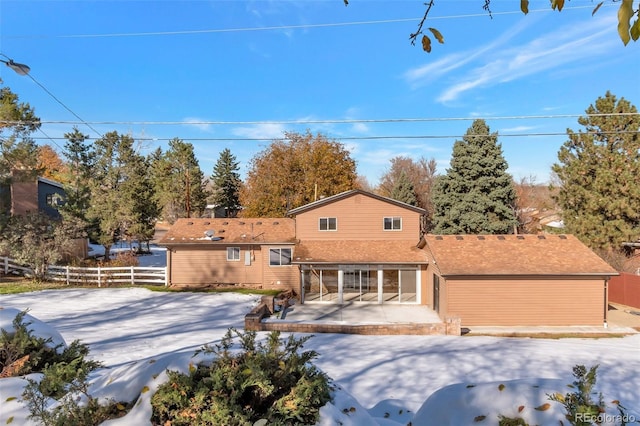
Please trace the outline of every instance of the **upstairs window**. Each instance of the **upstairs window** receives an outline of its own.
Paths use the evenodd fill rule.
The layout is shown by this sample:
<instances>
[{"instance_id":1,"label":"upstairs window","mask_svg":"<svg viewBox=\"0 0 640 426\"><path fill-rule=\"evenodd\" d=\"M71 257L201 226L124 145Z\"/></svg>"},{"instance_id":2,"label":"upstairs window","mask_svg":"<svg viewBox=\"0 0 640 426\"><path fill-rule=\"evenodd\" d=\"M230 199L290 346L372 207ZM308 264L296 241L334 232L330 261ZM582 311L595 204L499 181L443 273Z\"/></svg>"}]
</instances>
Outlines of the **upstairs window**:
<instances>
[{"instance_id":1,"label":"upstairs window","mask_svg":"<svg viewBox=\"0 0 640 426\"><path fill-rule=\"evenodd\" d=\"M337 230L337 218L333 217L321 217L323 218L319 218L319 230L322 231L333 231Z\"/></svg>"},{"instance_id":2,"label":"upstairs window","mask_svg":"<svg viewBox=\"0 0 640 426\"><path fill-rule=\"evenodd\" d=\"M383 229L386 230L402 230L402 218L400 217L384 217L383 222Z\"/></svg>"},{"instance_id":3,"label":"upstairs window","mask_svg":"<svg viewBox=\"0 0 640 426\"><path fill-rule=\"evenodd\" d=\"M292 249L290 248L270 248L269 251L269 266L282 266L291 265Z\"/></svg>"},{"instance_id":4,"label":"upstairs window","mask_svg":"<svg viewBox=\"0 0 640 426\"><path fill-rule=\"evenodd\" d=\"M227 261L239 261L240 259L240 248L238 247L228 247L227 250Z\"/></svg>"}]
</instances>

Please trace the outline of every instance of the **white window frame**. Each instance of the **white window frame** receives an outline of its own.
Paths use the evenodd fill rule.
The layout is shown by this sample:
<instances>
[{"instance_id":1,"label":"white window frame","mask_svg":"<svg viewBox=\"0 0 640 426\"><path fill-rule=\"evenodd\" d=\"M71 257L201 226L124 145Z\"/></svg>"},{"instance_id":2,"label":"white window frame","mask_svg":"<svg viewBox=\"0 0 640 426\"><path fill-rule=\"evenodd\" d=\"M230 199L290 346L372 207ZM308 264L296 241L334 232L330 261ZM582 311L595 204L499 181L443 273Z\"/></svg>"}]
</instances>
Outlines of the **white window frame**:
<instances>
[{"instance_id":1,"label":"white window frame","mask_svg":"<svg viewBox=\"0 0 640 426\"><path fill-rule=\"evenodd\" d=\"M402 217L400 216L395 216L391 217L384 217L383 220L383 230L386 231L402 231ZM390 218L391 227L389 228L386 227L387 220L389 220ZM398 228L394 227L395 221L398 220L399 222L399 226Z\"/></svg>"},{"instance_id":2,"label":"white window frame","mask_svg":"<svg viewBox=\"0 0 640 426\"><path fill-rule=\"evenodd\" d=\"M240 254L241 250L240 247L227 247L227 261L240 261Z\"/></svg>"},{"instance_id":3,"label":"white window frame","mask_svg":"<svg viewBox=\"0 0 640 426\"><path fill-rule=\"evenodd\" d=\"M337 231L337 226L338 228L337 221L337 217L320 217L318 221L318 227L319 231ZM335 227L331 228L330 224L332 219L334 222ZM325 219L326 228L323 229L322 224L323 219L324 221Z\"/></svg>"},{"instance_id":4,"label":"white window frame","mask_svg":"<svg viewBox=\"0 0 640 426\"><path fill-rule=\"evenodd\" d=\"M291 264L293 253L293 249L289 247L271 247L273 248L269 248L269 265L270 267L274 267L291 266ZM282 253L283 250L288 250L289 252L289 263L282 264L282 260L283 258ZM279 263L273 263L272 260L271 255L272 251L274 251L276 250L278 251L278 255Z\"/></svg>"}]
</instances>

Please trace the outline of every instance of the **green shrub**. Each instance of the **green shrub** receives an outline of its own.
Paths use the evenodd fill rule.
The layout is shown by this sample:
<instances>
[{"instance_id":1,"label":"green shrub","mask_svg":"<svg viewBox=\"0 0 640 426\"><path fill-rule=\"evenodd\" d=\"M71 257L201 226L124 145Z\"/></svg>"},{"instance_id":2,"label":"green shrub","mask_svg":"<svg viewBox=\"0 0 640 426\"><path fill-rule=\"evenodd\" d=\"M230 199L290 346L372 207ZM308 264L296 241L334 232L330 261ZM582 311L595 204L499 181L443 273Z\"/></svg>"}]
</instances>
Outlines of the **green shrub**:
<instances>
[{"instance_id":1,"label":"green shrub","mask_svg":"<svg viewBox=\"0 0 640 426\"><path fill-rule=\"evenodd\" d=\"M24 318L28 311L21 311L13 320L13 331L0 329L0 369L4 376L18 376L35 372L41 372L48 366L59 363L70 363L80 358L89 368L94 369L100 366L99 362L83 360L89 351L88 347L77 340L73 342L67 347L63 349L64 344L53 345L52 338L45 338L34 335L29 328L32 322L26 322Z\"/></svg>"},{"instance_id":2,"label":"green shrub","mask_svg":"<svg viewBox=\"0 0 640 426\"><path fill-rule=\"evenodd\" d=\"M106 405L102 405L88 393L88 374L103 365L99 362L85 359L89 352L88 346L76 340L63 349L64 344L53 345L53 339L35 336L29 328L31 322L25 322L26 310L17 314L13 321L14 331L0 330L0 365L3 376L20 376L32 373L43 373L40 381L29 379L22 396L30 412L29 418L33 419L46 426L93 426L126 413L131 404L110 402ZM49 408L52 397L60 402L52 409Z\"/></svg>"},{"instance_id":3,"label":"green shrub","mask_svg":"<svg viewBox=\"0 0 640 426\"><path fill-rule=\"evenodd\" d=\"M603 395L594 391L596 383L598 365L591 367L588 371L584 365L577 365L573 367L573 375L575 379L569 387L575 390L564 395L557 393L548 396L550 400L561 403L564 407L566 412L565 416L571 425L578 426L590 426L594 424L600 424L600 419L606 411ZM618 400L613 401L616 406L618 412L616 416L619 420L621 425L626 425L628 420L634 416L628 416L625 407L620 404Z\"/></svg>"},{"instance_id":4,"label":"green shrub","mask_svg":"<svg viewBox=\"0 0 640 426\"><path fill-rule=\"evenodd\" d=\"M251 425L260 420L266 420L269 425L313 424L317 422L320 408L330 401L330 379L310 363L318 354L314 351L299 352L310 336L297 339L292 336L281 340L279 331L270 333L264 343L256 343L256 332L242 333L230 328L219 344L214 347L206 346L199 352L215 354L215 359L209 364L200 364L190 367L189 375L174 371L168 371L169 380L158 388L151 401L153 409L152 422L158 425ZM232 350L236 337L239 341L240 350Z\"/></svg>"},{"instance_id":5,"label":"green shrub","mask_svg":"<svg viewBox=\"0 0 640 426\"><path fill-rule=\"evenodd\" d=\"M133 404L109 400L106 404L100 404L99 400L88 393L89 384L86 378L90 371L80 361L69 364L55 364L46 368L40 383L30 378L22 396L28 407L30 412L29 418L37 421L44 426L96 426L107 420L125 415ZM63 381L78 367L77 374L68 384ZM51 396L58 400L58 404L50 408Z\"/></svg>"},{"instance_id":6,"label":"green shrub","mask_svg":"<svg viewBox=\"0 0 640 426\"><path fill-rule=\"evenodd\" d=\"M565 408L567 420L573 425L578 426L590 426L593 422L588 419L595 418L605 411L604 401L602 394L596 394L593 389L596 383L596 378L598 365L591 367L588 372L584 365L575 365L573 369L574 382L569 386L576 390L564 395L557 393L549 396L549 400L560 402ZM595 402L594 397L598 399Z\"/></svg>"}]
</instances>

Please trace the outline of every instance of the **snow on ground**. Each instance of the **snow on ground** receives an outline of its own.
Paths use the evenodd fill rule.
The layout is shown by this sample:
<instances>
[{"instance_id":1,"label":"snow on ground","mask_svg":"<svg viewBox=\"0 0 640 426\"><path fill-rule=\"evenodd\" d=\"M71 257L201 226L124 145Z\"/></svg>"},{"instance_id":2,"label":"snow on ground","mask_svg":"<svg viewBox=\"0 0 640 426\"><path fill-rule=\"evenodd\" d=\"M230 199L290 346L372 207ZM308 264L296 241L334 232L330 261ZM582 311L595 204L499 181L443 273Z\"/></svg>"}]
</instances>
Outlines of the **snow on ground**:
<instances>
[{"instance_id":1,"label":"snow on ground","mask_svg":"<svg viewBox=\"0 0 640 426\"><path fill-rule=\"evenodd\" d=\"M559 404L552 402L546 410L547 393L571 391L565 385L573 381L572 369L575 364L599 365L597 389L603 393L606 401L619 400L640 420L640 334L621 338L585 339L545 339L456 336L372 336L316 334L304 347L320 352L315 364L333 378L337 386L334 404L321 409L321 425L396 425L410 422L414 425L468 425L497 424L497 414L520 415L534 424L557 424L563 413ZM147 386L150 390L141 394L141 402L124 418L108 422L109 425L149 425L150 406L148 402L155 388L163 381L165 368L185 371L195 350L203 345L218 342L229 327L242 327L245 315L260 297L230 293L161 293L139 288L118 289L69 289L0 296L0 306L13 309L10 314L27 309L32 317L57 330L67 343L79 339L90 346L92 358L102 361L107 366L94 374L92 391L95 396L133 399ZM24 379L0 379L0 424L5 424L13 415L13 424L28 425L27 414L19 399ZM2 316L1 327L7 326L7 320Z\"/></svg>"},{"instance_id":2,"label":"snow on ground","mask_svg":"<svg viewBox=\"0 0 640 426\"><path fill-rule=\"evenodd\" d=\"M137 256L140 267L166 267L166 248L151 244L150 248L151 254L142 254ZM113 245L110 250L111 256L113 258L120 252L127 252L132 250L132 244L124 242L120 242ZM91 257L104 256L105 251L103 246L95 244L89 244L89 256ZM137 243L133 243L133 245L137 245Z\"/></svg>"}]
</instances>

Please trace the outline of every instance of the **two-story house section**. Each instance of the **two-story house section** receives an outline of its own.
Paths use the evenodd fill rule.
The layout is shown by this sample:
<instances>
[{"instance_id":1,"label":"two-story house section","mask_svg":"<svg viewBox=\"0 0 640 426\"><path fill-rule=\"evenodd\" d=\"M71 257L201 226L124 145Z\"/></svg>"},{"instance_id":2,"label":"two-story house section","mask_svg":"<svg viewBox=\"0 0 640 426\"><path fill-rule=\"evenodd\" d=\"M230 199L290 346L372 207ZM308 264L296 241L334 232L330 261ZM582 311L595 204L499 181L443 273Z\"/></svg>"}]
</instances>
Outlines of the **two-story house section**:
<instances>
[{"instance_id":1,"label":"two-story house section","mask_svg":"<svg viewBox=\"0 0 640 426\"><path fill-rule=\"evenodd\" d=\"M295 218L296 236L298 242L292 263L299 265L303 303L316 302L346 303L351 302L396 303L426 303L426 281L427 255L416 246L420 238L420 217L426 213L423 209L361 190L350 190L291 210L287 213Z\"/></svg>"}]
</instances>

